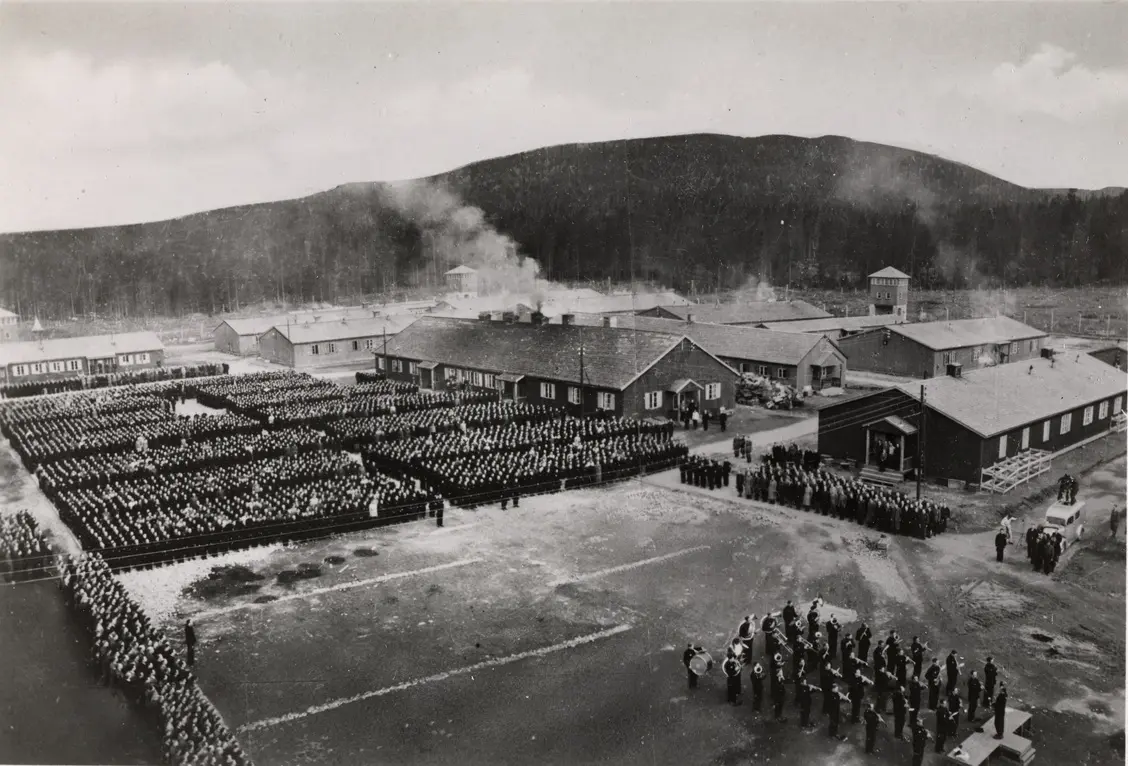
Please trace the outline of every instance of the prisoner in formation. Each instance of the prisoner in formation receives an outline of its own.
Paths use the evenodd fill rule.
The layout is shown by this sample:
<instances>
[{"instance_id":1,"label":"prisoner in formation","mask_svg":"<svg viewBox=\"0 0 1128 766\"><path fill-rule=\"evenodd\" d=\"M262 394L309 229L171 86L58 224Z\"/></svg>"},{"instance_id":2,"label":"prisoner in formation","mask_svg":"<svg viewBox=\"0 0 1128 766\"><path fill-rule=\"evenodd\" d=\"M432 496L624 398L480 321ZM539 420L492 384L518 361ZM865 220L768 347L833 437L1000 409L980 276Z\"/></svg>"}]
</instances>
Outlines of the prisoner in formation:
<instances>
[{"instance_id":1,"label":"prisoner in formation","mask_svg":"<svg viewBox=\"0 0 1128 766\"><path fill-rule=\"evenodd\" d=\"M934 656L925 669L925 654L929 647L915 635L907 648L896 630L891 630L883 637L875 637L872 627L862 620L853 631L846 631L833 614L822 624L821 599L816 599L804 615L792 601L758 621L756 615L748 615L741 621L725 655L726 698L732 705L740 704L742 695L741 670L748 667L754 713L762 712L766 685L775 721L783 722L782 712L788 695L786 687L794 685L793 702L799 709L799 726L811 726L812 695L822 694L821 714L828 719L828 735L838 738L844 705L849 712L849 723L865 725L867 753L875 750L878 727L891 725L894 738L903 739L907 724L917 753L925 723L922 711L932 712L936 723L934 735L930 735L940 749L950 739L959 736L959 725L965 702L960 690L965 664L956 650L951 650L942 663ZM974 670L966 681L967 721L973 722L980 705L1005 712L1006 698L1001 703L994 694L999 672L990 655L983 666L984 682ZM707 654L701 647L689 645L684 656L691 688L696 688L699 677L708 671L704 661L691 666L692 658ZM763 635L762 661L755 658L756 635ZM818 684L810 682L808 667L818 668ZM893 721L883 719L891 700ZM836 668L835 655L841 658Z\"/></svg>"},{"instance_id":2,"label":"prisoner in formation","mask_svg":"<svg viewBox=\"0 0 1128 766\"><path fill-rule=\"evenodd\" d=\"M950 508L926 499L914 499L903 493L872 486L855 479L841 477L822 468L811 471L789 462L777 463L773 457L765 455L765 461L757 467L749 466L743 469L743 477L737 480L738 494L743 497L850 520L884 532L926 538L946 531Z\"/></svg>"},{"instance_id":3,"label":"prisoner in formation","mask_svg":"<svg viewBox=\"0 0 1128 766\"><path fill-rule=\"evenodd\" d=\"M681 483L706 488L711 490L729 486L732 469L732 464L728 461L719 461L701 456L695 455L687 457L681 464L679 468Z\"/></svg>"}]
</instances>

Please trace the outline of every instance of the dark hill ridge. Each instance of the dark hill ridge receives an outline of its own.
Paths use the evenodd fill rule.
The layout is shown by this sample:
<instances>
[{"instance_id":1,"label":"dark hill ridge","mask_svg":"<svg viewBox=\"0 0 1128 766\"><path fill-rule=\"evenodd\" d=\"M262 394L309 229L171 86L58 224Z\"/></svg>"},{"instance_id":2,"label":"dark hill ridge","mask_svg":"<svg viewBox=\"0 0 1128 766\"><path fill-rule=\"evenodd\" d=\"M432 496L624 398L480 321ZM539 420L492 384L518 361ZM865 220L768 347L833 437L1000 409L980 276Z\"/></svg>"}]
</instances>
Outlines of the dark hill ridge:
<instances>
[{"instance_id":1,"label":"dark hill ridge","mask_svg":"<svg viewBox=\"0 0 1128 766\"><path fill-rule=\"evenodd\" d=\"M489 223L511 238L554 279L654 279L683 290L736 287L753 276L798 286L850 283L887 264L911 273L922 286L959 286L970 281L1005 278L1008 283L1082 284L1098 280L1124 282L1128 251L1128 194L1114 190L1075 193L1027 189L978 170L924 153L833 136L809 139L786 136L750 138L705 134L555 146L479 162L427 179L485 211ZM299 199L214 210L160 222L101 228L0 235L0 302L32 309L45 317L91 312L168 313L218 310L263 299L337 300L424 283L444 264L425 248L417 220L390 203L387 184L358 182Z\"/></svg>"}]
</instances>

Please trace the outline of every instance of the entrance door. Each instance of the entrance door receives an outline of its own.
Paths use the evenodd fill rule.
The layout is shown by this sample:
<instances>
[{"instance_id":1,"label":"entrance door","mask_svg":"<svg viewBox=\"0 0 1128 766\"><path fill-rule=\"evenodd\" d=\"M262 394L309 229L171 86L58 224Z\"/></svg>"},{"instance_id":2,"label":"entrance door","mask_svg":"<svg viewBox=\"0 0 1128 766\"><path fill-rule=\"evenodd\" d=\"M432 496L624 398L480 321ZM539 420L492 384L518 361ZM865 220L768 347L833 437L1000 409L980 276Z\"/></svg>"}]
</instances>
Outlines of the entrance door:
<instances>
[{"instance_id":1,"label":"entrance door","mask_svg":"<svg viewBox=\"0 0 1128 766\"><path fill-rule=\"evenodd\" d=\"M420 388L425 389L433 389L433 381L434 371L435 370L421 367L420 370Z\"/></svg>"}]
</instances>

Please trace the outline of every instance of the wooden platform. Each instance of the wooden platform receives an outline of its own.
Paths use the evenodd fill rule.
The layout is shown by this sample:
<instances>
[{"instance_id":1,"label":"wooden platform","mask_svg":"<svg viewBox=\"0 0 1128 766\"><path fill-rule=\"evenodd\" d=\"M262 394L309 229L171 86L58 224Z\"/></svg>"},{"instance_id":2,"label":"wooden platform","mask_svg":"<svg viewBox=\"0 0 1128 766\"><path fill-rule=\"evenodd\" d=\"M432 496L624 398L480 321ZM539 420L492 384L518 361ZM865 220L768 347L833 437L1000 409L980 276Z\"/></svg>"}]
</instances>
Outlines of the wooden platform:
<instances>
[{"instance_id":1,"label":"wooden platform","mask_svg":"<svg viewBox=\"0 0 1128 766\"><path fill-rule=\"evenodd\" d=\"M1036 752L1031 741L1027 738L1031 727L1032 715L1025 711L1007 707L1005 722L1007 732L1002 739L994 739L993 716L988 718L972 735L946 754L944 763L978 766L991 761L993 756L1025 766L1033 761Z\"/></svg>"},{"instance_id":2,"label":"wooden platform","mask_svg":"<svg viewBox=\"0 0 1128 766\"><path fill-rule=\"evenodd\" d=\"M867 465L862 468L859 477L860 481L883 486L895 486L903 483L904 477L899 471L887 469L884 473L877 468Z\"/></svg>"}]
</instances>

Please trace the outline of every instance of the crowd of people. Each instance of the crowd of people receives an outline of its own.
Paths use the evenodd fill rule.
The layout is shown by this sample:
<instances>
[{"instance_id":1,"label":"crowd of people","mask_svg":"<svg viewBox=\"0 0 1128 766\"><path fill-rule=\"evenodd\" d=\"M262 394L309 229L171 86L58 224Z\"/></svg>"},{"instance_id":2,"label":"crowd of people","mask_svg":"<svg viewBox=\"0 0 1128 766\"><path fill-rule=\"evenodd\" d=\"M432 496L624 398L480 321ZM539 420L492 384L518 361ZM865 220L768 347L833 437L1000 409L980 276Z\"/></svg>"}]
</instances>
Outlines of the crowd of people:
<instances>
[{"instance_id":1,"label":"crowd of people","mask_svg":"<svg viewBox=\"0 0 1128 766\"><path fill-rule=\"evenodd\" d=\"M1051 532L1043 527L1031 525L1025 533L1025 540L1028 558L1032 565L1034 571L1049 575L1055 571L1059 558L1064 553L1066 546L1066 540L1060 531L1055 529Z\"/></svg>"},{"instance_id":2,"label":"crowd of people","mask_svg":"<svg viewBox=\"0 0 1128 766\"><path fill-rule=\"evenodd\" d=\"M257 411L270 423L300 423L324 429L339 421L361 418L374 418L446 409L477 403L497 403L496 395L483 392L461 393L448 391L395 395L378 394L370 395L362 391L333 401L276 403L264 406Z\"/></svg>"},{"instance_id":3,"label":"crowd of people","mask_svg":"<svg viewBox=\"0 0 1128 766\"><path fill-rule=\"evenodd\" d=\"M405 413L380 416L342 419L327 426L327 431L338 437L346 449L358 449L365 445L389 440L404 439L456 431L466 431L507 424L535 423L561 419L564 413L560 409L550 406L494 400L434 409L417 410Z\"/></svg>"},{"instance_id":4,"label":"crowd of people","mask_svg":"<svg viewBox=\"0 0 1128 766\"><path fill-rule=\"evenodd\" d=\"M175 381L228 374L229 368L228 364L207 363L187 366L165 367L101 374L73 376L41 381L0 383L0 399L12 399L58 393L99 389L167 381Z\"/></svg>"},{"instance_id":5,"label":"crowd of people","mask_svg":"<svg viewBox=\"0 0 1128 766\"><path fill-rule=\"evenodd\" d=\"M0 577L5 581L23 581L40 578L48 571L52 556L49 546L34 517L24 509L13 514L0 516Z\"/></svg>"},{"instance_id":6,"label":"crowd of people","mask_svg":"<svg viewBox=\"0 0 1128 766\"><path fill-rule=\"evenodd\" d=\"M928 740L935 740L934 751L943 754L946 742L959 736L961 716L974 723L981 708L992 718L997 740L1005 736L1008 693L992 657L987 655L981 671L965 672L966 663L954 648L941 661L932 650L915 635L908 647L895 629L882 638L865 622L841 624L834 614L823 615L824 603L818 597L804 613L789 600L781 610L767 614L760 621L755 614L744 617L726 648L721 668L726 680L727 701L735 706L743 704L743 671L747 668L752 694L752 710L760 713L767 695L776 722L785 723L784 708L789 696L799 709L799 727L815 727L813 695L821 694L820 716L826 718L828 736L845 741L840 731L844 712L851 724L864 724L866 753L875 751L878 730L892 703L894 739L904 740L906 725L912 742L914 766L921 765ZM691 690L713 667L712 657L703 647L690 643L682 656ZM926 720L926 705L935 725L930 733Z\"/></svg>"},{"instance_id":7,"label":"crowd of people","mask_svg":"<svg viewBox=\"0 0 1128 766\"><path fill-rule=\"evenodd\" d=\"M844 477L818 466L809 453L805 454L793 445L786 449L776 444L771 452L763 454L758 465L748 462L734 469L737 496L850 520L883 532L926 538L946 531L950 513L949 507L927 499L916 499L893 489L878 487L852 478Z\"/></svg>"},{"instance_id":8,"label":"crowd of people","mask_svg":"<svg viewBox=\"0 0 1128 766\"><path fill-rule=\"evenodd\" d=\"M62 563L60 585L66 598L93 639L92 661L103 683L114 687L149 714L162 734L165 761L176 766L250 766L250 761L214 707L200 689L189 666L163 633L153 626L146 614L113 576L107 563L95 553L67 558Z\"/></svg>"}]
</instances>

